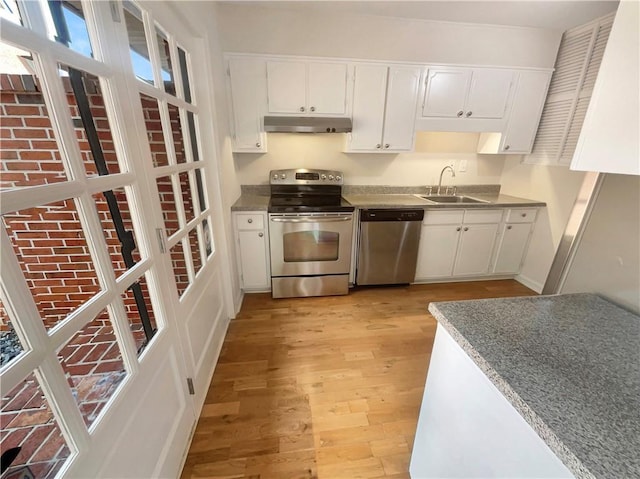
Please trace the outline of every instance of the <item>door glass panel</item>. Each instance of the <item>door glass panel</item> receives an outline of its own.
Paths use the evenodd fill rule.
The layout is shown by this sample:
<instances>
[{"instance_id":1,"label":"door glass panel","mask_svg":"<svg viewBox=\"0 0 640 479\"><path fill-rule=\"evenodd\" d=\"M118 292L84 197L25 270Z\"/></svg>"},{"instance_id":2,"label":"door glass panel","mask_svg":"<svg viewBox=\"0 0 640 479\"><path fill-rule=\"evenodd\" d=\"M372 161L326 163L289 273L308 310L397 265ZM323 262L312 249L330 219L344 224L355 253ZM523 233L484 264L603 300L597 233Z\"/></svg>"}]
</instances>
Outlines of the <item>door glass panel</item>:
<instances>
[{"instance_id":1,"label":"door glass panel","mask_svg":"<svg viewBox=\"0 0 640 479\"><path fill-rule=\"evenodd\" d=\"M59 72L64 86L86 171L88 175L98 175L115 174L120 172L110 125L105 106L98 77L83 71L63 65L59 65Z\"/></svg>"},{"instance_id":2,"label":"door glass panel","mask_svg":"<svg viewBox=\"0 0 640 479\"><path fill-rule=\"evenodd\" d=\"M161 206L167 236L170 236L178 230L179 224L172 181L170 176L166 176L157 178L157 185Z\"/></svg>"},{"instance_id":3,"label":"door glass panel","mask_svg":"<svg viewBox=\"0 0 640 479\"><path fill-rule=\"evenodd\" d=\"M130 55L134 72L137 78L149 84L153 85L153 73L147 41L141 12L132 2L124 1L124 17L127 30L130 50Z\"/></svg>"},{"instance_id":4,"label":"door glass panel","mask_svg":"<svg viewBox=\"0 0 640 479\"><path fill-rule=\"evenodd\" d=\"M168 105L172 137L176 158L176 162L179 164L187 162L185 151L184 139L181 126L179 108L176 106L169 103Z\"/></svg>"},{"instance_id":5,"label":"door glass panel","mask_svg":"<svg viewBox=\"0 0 640 479\"><path fill-rule=\"evenodd\" d=\"M1 300L0 303L0 368L4 367L7 364L22 353L25 349L15 331L7 310Z\"/></svg>"},{"instance_id":6,"label":"door glass panel","mask_svg":"<svg viewBox=\"0 0 640 479\"><path fill-rule=\"evenodd\" d=\"M93 320L87 324L72 337L58 352L58 356L79 409L87 427L91 426L108 401L114 394L126 375L123 361L119 346L116 340L108 311L105 309Z\"/></svg>"},{"instance_id":7,"label":"door glass panel","mask_svg":"<svg viewBox=\"0 0 640 479\"><path fill-rule=\"evenodd\" d=\"M60 43L81 54L89 57L93 56L91 44L85 20L85 16L82 7L81 2L77 0L71 1L49 0L47 3L49 6L52 22L55 29L53 33L53 38Z\"/></svg>"},{"instance_id":8,"label":"door glass panel","mask_svg":"<svg viewBox=\"0 0 640 479\"><path fill-rule=\"evenodd\" d=\"M186 221L187 223L192 220L195 216L194 205L192 200L192 196L190 187L189 174L186 172L184 172L179 174L180 185L182 197L182 200L185 212Z\"/></svg>"},{"instance_id":9,"label":"door glass panel","mask_svg":"<svg viewBox=\"0 0 640 479\"><path fill-rule=\"evenodd\" d=\"M177 288L180 297L189 285L189 279L184 250L182 241L179 241L174 247L169 250Z\"/></svg>"},{"instance_id":10,"label":"door glass panel","mask_svg":"<svg viewBox=\"0 0 640 479\"><path fill-rule=\"evenodd\" d=\"M180 71L184 93L184 98L186 102L190 103L192 102L191 93L191 89L188 70L187 59L185 51L178 46L178 55L179 61Z\"/></svg>"},{"instance_id":11,"label":"door glass panel","mask_svg":"<svg viewBox=\"0 0 640 479\"><path fill-rule=\"evenodd\" d=\"M70 455L70 451L34 374L32 373L2 398L2 404L0 416L1 430L0 436L3 454L14 448L20 448L9 469L3 474L3 478L13 477L20 478L53 478Z\"/></svg>"},{"instance_id":12,"label":"door glass panel","mask_svg":"<svg viewBox=\"0 0 640 479\"><path fill-rule=\"evenodd\" d=\"M16 255L45 326L49 330L61 321L69 314L101 290L95 268L74 202L72 199L2 215L2 219L6 227Z\"/></svg>"},{"instance_id":13,"label":"door glass panel","mask_svg":"<svg viewBox=\"0 0 640 479\"><path fill-rule=\"evenodd\" d=\"M339 244L339 235L337 232L312 230L288 233L283 235L284 262L333 261L338 260Z\"/></svg>"},{"instance_id":14,"label":"door glass panel","mask_svg":"<svg viewBox=\"0 0 640 479\"><path fill-rule=\"evenodd\" d=\"M128 288L123 295L123 299L125 308L138 353L141 353L158 329L156 320L150 296L146 277L143 276L135 283L139 285L140 296L143 304L138 304L139 299L136 298L135 287Z\"/></svg>"},{"instance_id":15,"label":"door glass panel","mask_svg":"<svg viewBox=\"0 0 640 479\"><path fill-rule=\"evenodd\" d=\"M33 71L33 62L31 53L0 42L0 51L3 56L0 71L0 125L2 136L0 179L1 188L4 189L55 183L67 180L49 115L40 86L40 82Z\"/></svg>"},{"instance_id":16,"label":"door glass panel","mask_svg":"<svg viewBox=\"0 0 640 479\"><path fill-rule=\"evenodd\" d=\"M129 204L124 188L113 190L93 195L107 245L114 271L117 277L125 272L141 260L140 252L137 247L137 240L133 226Z\"/></svg>"},{"instance_id":17,"label":"door glass panel","mask_svg":"<svg viewBox=\"0 0 640 479\"><path fill-rule=\"evenodd\" d=\"M191 230L188 235L189 239L190 250L191 250L194 269L196 275L202 267L202 261L199 244L199 240L198 227Z\"/></svg>"},{"instance_id":18,"label":"door glass panel","mask_svg":"<svg viewBox=\"0 0 640 479\"><path fill-rule=\"evenodd\" d=\"M207 258L213 253L215 246L213 241L213 237L211 229L210 222L207 217L207 219L203 220L202 226L203 230L204 238L205 251Z\"/></svg>"},{"instance_id":19,"label":"door glass panel","mask_svg":"<svg viewBox=\"0 0 640 479\"><path fill-rule=\"evenodd\" d=\"M141 93L140 95L147 133L147 137L149 142L152 157L153 167L165 166L169 164L168 156L166 148L164 133L162 127L159 103L157 99L151 97Z\"/></svg>"},{"instance_id":20,"label":"door glass panel","mask_svg":"<svg viewBox=\"0 0 640 479\"><path fill-rule=\"evenodd\" d=\"M172 66L171 59L170 45L165 34L156 27L156 38L160 59L160 64L161 76L164 88L167 93L174 95L176 94L175 83Z\"/></svg>"}]
</instances>

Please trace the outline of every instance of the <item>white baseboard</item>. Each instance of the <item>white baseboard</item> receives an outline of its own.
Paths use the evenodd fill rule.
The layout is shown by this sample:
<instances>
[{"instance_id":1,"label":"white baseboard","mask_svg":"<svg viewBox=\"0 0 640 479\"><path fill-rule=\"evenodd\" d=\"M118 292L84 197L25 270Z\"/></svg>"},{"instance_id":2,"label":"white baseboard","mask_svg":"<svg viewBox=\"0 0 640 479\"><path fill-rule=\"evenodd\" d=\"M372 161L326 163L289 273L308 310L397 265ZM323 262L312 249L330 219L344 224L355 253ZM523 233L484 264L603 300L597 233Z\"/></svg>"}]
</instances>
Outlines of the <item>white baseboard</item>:
<instances>
[{"instance_id":1,"label":"white baseboard","mask_svg":"<svg viewBox=\"0 0 640 479\"><path fill-rule=\"evenodd\" d=\"M533 280L532 279L522 275L515 276L515 280L519 282L525 286L531 289L540 294L542 292L544 285L537 281Z\"/></svg>"}]
</instances>

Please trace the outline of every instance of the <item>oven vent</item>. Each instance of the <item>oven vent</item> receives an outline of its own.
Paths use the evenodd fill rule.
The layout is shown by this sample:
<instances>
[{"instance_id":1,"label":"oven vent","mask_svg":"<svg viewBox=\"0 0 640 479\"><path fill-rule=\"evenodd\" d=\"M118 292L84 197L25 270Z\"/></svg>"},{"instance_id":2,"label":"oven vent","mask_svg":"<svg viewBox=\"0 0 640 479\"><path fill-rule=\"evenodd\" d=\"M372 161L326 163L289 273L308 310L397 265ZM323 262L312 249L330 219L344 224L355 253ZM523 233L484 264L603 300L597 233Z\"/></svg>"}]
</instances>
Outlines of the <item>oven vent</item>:
<instances>
[{"instance_id":1,"label":"oven vent","mask_svg":"<svg viewBox=\"0 0 640 479\"><path fill-rule=\"evenodd\" d=\"M352 123L350 118L340 117L308 117L276 116L264 116L264 132L295 133L344 133L352 131Z\"/></svg>"}]
</instances>

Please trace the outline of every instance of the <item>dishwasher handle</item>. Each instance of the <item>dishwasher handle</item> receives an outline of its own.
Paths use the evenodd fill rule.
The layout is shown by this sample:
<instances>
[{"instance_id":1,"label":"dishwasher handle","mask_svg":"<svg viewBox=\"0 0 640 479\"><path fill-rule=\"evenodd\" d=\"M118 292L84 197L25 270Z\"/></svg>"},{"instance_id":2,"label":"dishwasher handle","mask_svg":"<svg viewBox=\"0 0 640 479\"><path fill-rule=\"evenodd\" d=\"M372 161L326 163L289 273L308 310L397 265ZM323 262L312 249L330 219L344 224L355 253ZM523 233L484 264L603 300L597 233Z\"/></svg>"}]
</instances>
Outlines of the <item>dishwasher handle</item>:
<instances>
[{"instance_id":1,"label":"dishwasher handle","mask_svg":"<svg viewBox=\"0 0 640 479\"><path fill-rule=\"evenodd\" d=\"M362 209L360 213L360 222L395 221L422 221L424 217L424 209L403 209L389 208L387 209Z\"/></svg>"}]
</instances>

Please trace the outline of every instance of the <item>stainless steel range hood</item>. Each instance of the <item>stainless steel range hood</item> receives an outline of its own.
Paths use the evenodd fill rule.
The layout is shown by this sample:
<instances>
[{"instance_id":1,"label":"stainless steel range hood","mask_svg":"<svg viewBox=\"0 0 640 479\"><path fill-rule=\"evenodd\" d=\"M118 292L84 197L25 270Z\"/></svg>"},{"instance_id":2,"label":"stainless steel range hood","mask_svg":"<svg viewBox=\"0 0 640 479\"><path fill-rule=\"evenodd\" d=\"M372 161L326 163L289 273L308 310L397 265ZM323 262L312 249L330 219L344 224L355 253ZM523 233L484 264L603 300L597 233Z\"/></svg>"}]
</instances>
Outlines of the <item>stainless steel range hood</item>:
<instances>
[{"instance_id":1,"label":"stainless steel range hood","mask_svg":"<svg viewBox=\"0 0 640 479\"><path fill-rule=\"evenodd\" d=\"M352 131L352 123L350 118L340 117L302 117L280 116L264 116L264 128L265 132L298 133L343 133Z\"/></svg>"}]
</instances>

